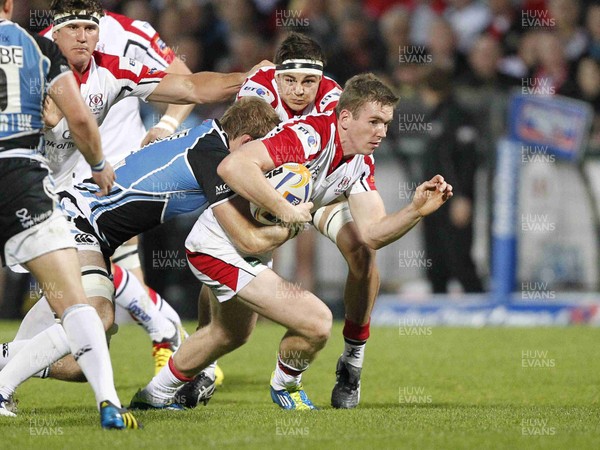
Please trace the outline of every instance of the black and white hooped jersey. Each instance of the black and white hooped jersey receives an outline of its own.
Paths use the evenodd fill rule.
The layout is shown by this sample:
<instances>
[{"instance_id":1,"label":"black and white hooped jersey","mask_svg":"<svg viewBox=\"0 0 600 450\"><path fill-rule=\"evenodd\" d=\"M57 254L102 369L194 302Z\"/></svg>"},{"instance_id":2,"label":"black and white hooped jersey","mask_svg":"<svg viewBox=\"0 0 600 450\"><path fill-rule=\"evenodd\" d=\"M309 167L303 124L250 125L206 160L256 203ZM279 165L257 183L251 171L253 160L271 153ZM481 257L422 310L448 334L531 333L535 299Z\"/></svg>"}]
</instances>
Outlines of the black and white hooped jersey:
<instances>
[{"instance_id":1,"label":"black and white hooped jersey","mask_svg":"<svg viewBox=\"0 0 600 450\"><path fill-rule=\"evenodd\" d=\"M84 216L104 245L113 250L126 241L178 215L203 210L207 206L221 201L234 194L217 174L217 166L229 153L227 136L217 121L209 119L200 125L155 142L131 154L115 165L116 183L107 196L96 197L98 186L91 182L84 182L60 193L61 205L69 215L75 218Z\"/></svg>"},{"instance_id":2,"label":"black and white hooped jersey","mask_svg":"<svg viewBox=\"0 0 600 450\"><path fill-rule=\"evenodd\" d=\"M49 86L62 75L70 72L67 62L55 44L30 34L18 25L8 20L0 20L0 157L10 157L21 156L34 157L38 153L41 140L43 101Z\"/></svg>"},{"instance_id":3,"label":"black and white hooped jersey","mask_svg":"<svg viewBox=\"0 0 600 450\"><path fill-rule=\"evenodd\" d=\"M311 200L314 204L313 211L332 202L341 195L349 195L376 190L374 176L375 168L373 155L355 155L348 160L343 160L343 152L337 129L337 117L334 111L305 116L284 122L272 131L262 140L276 166L289 162L295 162L305 165L311 173L313 181L313 188Z\"/></svg>"}]
</instances>

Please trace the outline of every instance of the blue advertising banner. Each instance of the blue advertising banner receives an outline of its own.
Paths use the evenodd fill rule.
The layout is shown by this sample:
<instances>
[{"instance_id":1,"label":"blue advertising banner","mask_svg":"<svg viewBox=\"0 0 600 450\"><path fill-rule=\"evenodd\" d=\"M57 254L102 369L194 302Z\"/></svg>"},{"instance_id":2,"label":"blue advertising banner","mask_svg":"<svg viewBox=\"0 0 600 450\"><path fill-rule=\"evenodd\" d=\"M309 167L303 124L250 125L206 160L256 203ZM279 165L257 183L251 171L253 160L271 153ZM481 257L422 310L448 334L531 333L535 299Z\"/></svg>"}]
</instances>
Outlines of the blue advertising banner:
<instances>
[{"instance_id":1,"label":"blue advertising banner","mask_svg":"<svg viewBox=\"0 0 600 450\"><path fill-rule=\"evenodd\" d=\"M539 152L555 154L559 158L570 160L577 160L581 155L587 140L593 114L591 106L585 102L557 95L551 96L517 94L512 96L509 109L509 138L520 142L525 146L529 146L528 152Z\"/></svg>"}]
</instances>

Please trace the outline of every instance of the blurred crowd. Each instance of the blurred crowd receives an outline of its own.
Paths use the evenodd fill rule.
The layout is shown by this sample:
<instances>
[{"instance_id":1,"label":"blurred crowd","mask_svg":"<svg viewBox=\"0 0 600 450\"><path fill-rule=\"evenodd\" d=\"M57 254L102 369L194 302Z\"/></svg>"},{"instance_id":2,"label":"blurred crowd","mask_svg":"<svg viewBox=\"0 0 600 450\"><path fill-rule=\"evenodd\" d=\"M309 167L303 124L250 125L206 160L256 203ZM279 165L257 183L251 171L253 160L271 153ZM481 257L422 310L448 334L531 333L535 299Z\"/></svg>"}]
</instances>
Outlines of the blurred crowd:
<instances>
[{"instance_id":1,"label":"blurred crowd","mask_svg":"<svg viewBox=\"0 0 600 450\"><path fill-rule=\"evenodd\" d=\"M596 112L586 154L600 154L600 0L221 0L104 0L105 8L151 23L159 32L162 38L193 71L246 71L262 59L271 59L278 44L290 30L306 33L318 41L328 55L325 72L341 84L356 73L371 71L386 79L401 97L383 154L400 162L415 184L434 172L444 173L457 188L456 196L435 225L424 231L426 249L433 267L427 274L434 292L445 292L449 278L458 279L465 291L479 292L484 288L470 255L472 241L476 171L493 171L496 141L505 131L507 99L512 90L534 95L563 95L588 102ZM16 2L15 21L35 32L51 24L41 11L49 9L48 0L20 0ZM219 116L224 106L196 107L193 120ZM441 237L437 231L444 221L451 224L448 234ZM149 111L149 123L159 117Z\"/></svg>"}]
</instances>

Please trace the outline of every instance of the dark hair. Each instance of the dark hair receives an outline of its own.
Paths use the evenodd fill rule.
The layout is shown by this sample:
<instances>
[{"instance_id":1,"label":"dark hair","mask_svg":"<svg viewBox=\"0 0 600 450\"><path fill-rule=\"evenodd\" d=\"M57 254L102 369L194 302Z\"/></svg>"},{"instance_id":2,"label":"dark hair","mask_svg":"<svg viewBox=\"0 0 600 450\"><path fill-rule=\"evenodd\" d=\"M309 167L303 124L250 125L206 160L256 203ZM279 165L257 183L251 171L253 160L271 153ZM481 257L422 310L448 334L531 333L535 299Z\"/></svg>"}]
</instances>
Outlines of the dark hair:
<instances>
[{"instance_id":1,"label":"dark hair","mask_svg":"<svg viewBox=\"0 0 600 450\"><path fill-rule=\"evenodd\" d=\"M281 43L278 48L274 57L274 64L280 64L289 59L306 59L322 61L324 66L326 62L326 59L323 51L318 43L308 36L297 32L291 32Z\"/></svg>"},{"instance_id":2,"label":"dark hair","mask_svg":"<svg viewBox=\"0 0 600 450\"><path fill-rule=\"evenodd\" d=\"M54 14L58 14L71 12L78 11L84 11L97 13L103 16L104 12L102 7L99 1L95 0L53 0L50 7Z\"/></svg>"},{"instance_id":3,"label":"dark hair","mask_svg":"<svg viewBox=\"0 0 600 450\"><path fill-rule=\"evenodd\" d=\"M227 109L219 121L230 139L235 139L245 134L250 135L254 140L263 137L281 122L275 110L268 103L257 97L243 97Z\"/></svg>"},{"instance_id":4,"label":"dark hair","mask_svg":"<svg viewBox=\"0 0 600 450\"><path fill-rule=\"evenodd\" d=\"M382 105L395 107L399 99L391 90L388 86L387 86L372 73L366 73L353 76L345 83L344 90L340 97L336 110L338 114L344 109L350 111L354 118L358 116L361 108L367 103L371 102L378 103Z\"/></svg>"}]
</instances>

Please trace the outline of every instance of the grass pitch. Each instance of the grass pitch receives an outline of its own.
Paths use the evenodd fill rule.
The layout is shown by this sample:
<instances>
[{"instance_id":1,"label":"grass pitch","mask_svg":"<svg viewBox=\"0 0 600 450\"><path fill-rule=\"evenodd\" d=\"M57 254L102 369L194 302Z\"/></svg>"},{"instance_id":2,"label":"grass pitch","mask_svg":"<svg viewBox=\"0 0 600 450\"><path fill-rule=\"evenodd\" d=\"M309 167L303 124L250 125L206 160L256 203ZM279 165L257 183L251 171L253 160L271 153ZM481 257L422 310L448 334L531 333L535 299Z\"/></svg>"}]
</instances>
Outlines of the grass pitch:
<instances>
[{"instance_id":1,"label":"grass pitch","mask_svg":"<svg viewBox=\"0 0 600 450\"><path fill-rule=\"evenodd\" d=\"M519 329L503 328L466 329L446 328L374 328L367 347L361 404L355 411L331 410L329 399L335 376L335 364L342 347L341 324L336 324L331 340L304 377L306 391L321 411L297 413L278 410L269 398L268 381L274 366L277 344L284 331L281 327L261 322L247 345L219 361L225 373L225 382L207 406L184 412L138 412L137 416L144 424L145 430L121 432L101 430L91 390L88 385L35 379L27 382L18 390L19 416L14 419L0 417L0 449L196 449L205 447L280 449L292 448L363 449L378 448L443 449L520 448L533 449L558 448L565 449L600 448L600 329L583 327ZM153 370L149 339L138 326L123 326L110 344L116 383L122 402L128 403L133 394L151 378ZM15 322L0 322L0 341L10 340L18 327Z\"/></svg>"}]
</instances>

